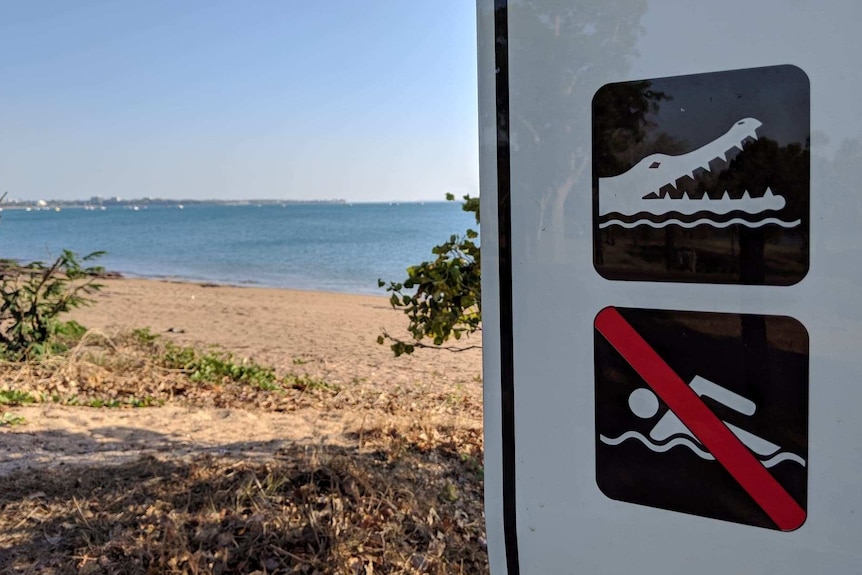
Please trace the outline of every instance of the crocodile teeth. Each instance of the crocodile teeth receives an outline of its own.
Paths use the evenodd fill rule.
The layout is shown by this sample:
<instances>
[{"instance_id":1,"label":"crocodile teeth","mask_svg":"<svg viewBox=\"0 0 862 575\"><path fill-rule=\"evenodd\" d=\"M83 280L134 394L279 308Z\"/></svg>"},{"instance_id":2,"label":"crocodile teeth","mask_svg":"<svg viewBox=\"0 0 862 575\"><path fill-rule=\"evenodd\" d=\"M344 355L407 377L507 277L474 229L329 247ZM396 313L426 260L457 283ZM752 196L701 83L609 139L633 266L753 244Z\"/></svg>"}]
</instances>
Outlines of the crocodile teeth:
<instances>
[{"instance_id":1,"label":"crocodile teeth","mask_svg":"<svg viewBox=\"0 0 862 575\"><path fill-rule=\"evenodd\" d=\"M707 161L700 164L700 168L701 167L708 172L712 171L710 169L709 162Z\"/></svg>"},{"instance_id":2,"label":"crocodile teeth","mask_svg":"<svg viewBox=\"0 0 862 575\"><path fill-rule=\"evenodd\" d=\"M708 193L703 194L700 198L694 196L694 192L687 190L683 190L679 198L672 197L668 191L661 190L658 192L653 192L642 198L645 200L663 200L667 202L681 202L679 201L692 202L759 202L780 199L783 203L783 198L777 195L768 187L762 198L761 197L753 198L748 190L745 190L740 198L736 199L731 198L729 193L726 189L719 198L714 199L710 197Z\"/></svg>"}]
</instances>

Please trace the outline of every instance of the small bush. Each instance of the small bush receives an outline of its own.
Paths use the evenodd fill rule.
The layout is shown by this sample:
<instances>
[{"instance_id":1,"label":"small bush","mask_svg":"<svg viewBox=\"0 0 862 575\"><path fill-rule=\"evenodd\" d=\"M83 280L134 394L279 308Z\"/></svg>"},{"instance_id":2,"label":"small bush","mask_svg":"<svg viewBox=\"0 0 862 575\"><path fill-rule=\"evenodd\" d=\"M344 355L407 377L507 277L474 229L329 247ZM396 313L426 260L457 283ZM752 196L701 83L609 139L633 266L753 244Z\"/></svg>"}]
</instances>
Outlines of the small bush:
<instances>
[{"instance_id":1,"label":"small bush","mask_svg":"<svg viewBox=\"0 0 862 575\"><path fill-rule=\"evenodd\" d=\"M60 315L72 309L92 303L88 296L98 291L103 285L94 282L104 271L103 267L85 265L102 256L105 252L94 252L81 258L73 252L65 250L50 266L38 261L21 266L0 266L0 357L14 361L65 351L79 339L85 328L74 322L63 322L58 319Z\"/></svg>"}]
</instances>

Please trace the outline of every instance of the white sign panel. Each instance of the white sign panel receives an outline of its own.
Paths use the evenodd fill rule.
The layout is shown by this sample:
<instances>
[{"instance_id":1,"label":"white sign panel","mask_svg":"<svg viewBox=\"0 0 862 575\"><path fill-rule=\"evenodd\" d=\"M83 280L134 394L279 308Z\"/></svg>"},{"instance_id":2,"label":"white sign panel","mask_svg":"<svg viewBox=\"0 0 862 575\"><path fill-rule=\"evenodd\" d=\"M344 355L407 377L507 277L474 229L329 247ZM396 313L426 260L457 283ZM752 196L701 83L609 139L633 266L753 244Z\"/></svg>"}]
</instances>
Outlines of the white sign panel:
<instances>
[{"instance_id":1,"label":"white sign panel","mask_svg":"<svg viewBox=\"0 0 862 575\"><path fill-rule=\"evenodd\" d=\"M862 51L862 4L847 0L822 4L812 0L702 3L679 0L482 0L478 1L483 239L483 329L485 352L486 511L492 575L571 573L621 575L862 573L862 357L857 349L862 343L862 197L857 184L862 163L862 71L854 60Z\"/></svg>"}]
</instances>

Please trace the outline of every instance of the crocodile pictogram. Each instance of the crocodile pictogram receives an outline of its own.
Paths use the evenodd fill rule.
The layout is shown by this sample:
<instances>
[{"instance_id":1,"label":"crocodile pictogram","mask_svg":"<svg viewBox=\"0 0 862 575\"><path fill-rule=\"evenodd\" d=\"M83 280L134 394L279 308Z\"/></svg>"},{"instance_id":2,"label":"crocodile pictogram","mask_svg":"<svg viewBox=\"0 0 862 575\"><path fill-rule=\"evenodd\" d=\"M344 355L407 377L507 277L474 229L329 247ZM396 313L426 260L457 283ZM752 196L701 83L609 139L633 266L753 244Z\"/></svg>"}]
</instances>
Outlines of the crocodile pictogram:
<instances>
[{"instance_id":1,"label":"crocodile pictogram","mask_svg":"<svg viewBox=\"0 0 862 575\"><path fill-rule=\"evenodd\" d=\"M758 139L757 130L762 124L759 120L749 117L735 122L727 132L705 145L688 153L676 156L657 153L646 156L627 171L616 176L599 179L599 216L606 219L599 224L600 229L615 225L629 228L645 225L658 228L673 224L688 228L705 225L721 228L734 224L740 224L752 227L774 224L787 228L798 226L801 220L786 221L774 216L765 216L753 221L748 218L717 219L713 216L725 216L734 212L741 212L749 216L757 216L770 212L780 212L786 205L785 198L767 187L762 196L752 196L746 189L740 198L732 198L726 189L719 198L713 199L705 192L701 198L694 198L684 191L680 197L672 197L667 191L667 185L676 189L677 180L686 176L694 177L697 170L711 171L710 163L716 160L726 161L735 148L742 150L747 141ZM619 219L641 214L659 217L677 214L684 217L700 214L704 216L694 220L669 217L659 221L649 218L627 221Z\"/></svg>"}]
</instances>

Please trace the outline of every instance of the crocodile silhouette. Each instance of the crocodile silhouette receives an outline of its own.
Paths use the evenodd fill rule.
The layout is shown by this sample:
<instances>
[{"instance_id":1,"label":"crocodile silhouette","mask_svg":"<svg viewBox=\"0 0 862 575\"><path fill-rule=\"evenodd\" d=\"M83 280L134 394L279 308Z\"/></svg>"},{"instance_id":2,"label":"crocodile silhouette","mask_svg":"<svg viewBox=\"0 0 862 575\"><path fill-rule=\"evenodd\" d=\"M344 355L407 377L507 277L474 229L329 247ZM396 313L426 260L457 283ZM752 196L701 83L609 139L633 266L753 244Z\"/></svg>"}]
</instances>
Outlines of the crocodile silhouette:
<instances>
[{"instance_id":1,"label":"crocodile silhouette","mask_svg":"<svg viewBox=\"0 0 862 575\"><path fill-rule=\"evenodd\" d=\"M714 220L709 216L722 216L737 211L750 215L757 215L769 211L778 212L786 206L785 199L768 188L762 196L752 197L747 190L737 199L731 198L726 190L719 199L711 199L707 193L700 199L691 198L685 191L680 198L672 198L661 189L669 185L675 187L677 179L687 176L693 177L697 169L709 171L712 160L727 160L727 156L735 147L742 151L744 143L748 138L757 139L757 129L763 124L758 120L750 117L739 120L725 133L704 146L685 154L675 156L658 153L646 156L626 172L613 177L599 178L599 215L603 217L616 214L625 218L643 213L655 216L665 216L675 213L685 217L704 212L706 217L691 221L670 218L660 222L644 219L633 222L611 219L600 223L600 229L615 225L629 228L644 224L657 228L672 224L688 228L704 224L719 228L739 223L753 228L772 223L790 228L799 225L800 220L784 221L774 217L766 217L756 221L739 218L723 221Z\"/></svg>"}]
</instances>

